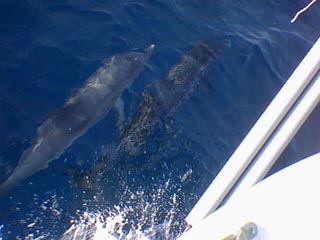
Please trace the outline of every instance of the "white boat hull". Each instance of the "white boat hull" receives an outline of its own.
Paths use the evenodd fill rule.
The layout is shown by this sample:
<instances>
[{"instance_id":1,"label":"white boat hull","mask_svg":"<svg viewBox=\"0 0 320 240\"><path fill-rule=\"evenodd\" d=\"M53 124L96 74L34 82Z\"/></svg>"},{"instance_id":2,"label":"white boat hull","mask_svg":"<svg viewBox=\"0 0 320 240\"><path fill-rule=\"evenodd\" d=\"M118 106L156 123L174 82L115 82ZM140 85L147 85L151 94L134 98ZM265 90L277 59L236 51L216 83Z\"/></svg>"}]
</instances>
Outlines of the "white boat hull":
<instances>
[{"instance_id":1,"label":"white boat hull","mask_svg":"<svg viewBox=\"0 0 320 240\"><path fill-rule=\"evenodd\" d=\"M242 192L228 201L225 205L207 217L183 235L179 240L198 239L228 239L227 236L231 234L238 235L240 227L248 222L252 222L256 224L258 228L258 234L252 239L257 240L288 239L292 240L311 239L317 239L319 235L320 197L320 153L300 161L267 178L254 186Z\"/></svg>"}]
</instances>

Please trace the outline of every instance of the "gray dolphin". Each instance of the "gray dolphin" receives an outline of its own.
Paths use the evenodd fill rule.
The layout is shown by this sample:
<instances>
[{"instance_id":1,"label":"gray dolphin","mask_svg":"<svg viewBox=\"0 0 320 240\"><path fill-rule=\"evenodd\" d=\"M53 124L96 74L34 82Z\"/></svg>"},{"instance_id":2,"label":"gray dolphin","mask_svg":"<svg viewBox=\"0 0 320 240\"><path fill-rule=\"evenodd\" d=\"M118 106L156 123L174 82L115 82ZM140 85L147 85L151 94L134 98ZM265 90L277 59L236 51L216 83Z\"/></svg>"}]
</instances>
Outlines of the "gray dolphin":
<instances>
[{"instance_id":1,"label":"gray dolphin","mask_svg":"<svg viewBox=\"0 0 320 240\"><path fill-rule=\"evenodd\" d=\"M151 45L143 52L137 52L133 51L115 55L105 60L102 66L86 80L82 87L74 94L67 99L63 107L51 113L37 130L37 134L34 144L24 151L16 167L6 181L0 187L0 195L4 195L6 191L18 183L39 171L39 170L47 168L49 162L60 157L66 148L67 148L90 128L104 118L110 110L115 104L116 100L121 96L125 88L129 86L142 70L152 51L155 45Z\"/></svg>"}]
</instances>

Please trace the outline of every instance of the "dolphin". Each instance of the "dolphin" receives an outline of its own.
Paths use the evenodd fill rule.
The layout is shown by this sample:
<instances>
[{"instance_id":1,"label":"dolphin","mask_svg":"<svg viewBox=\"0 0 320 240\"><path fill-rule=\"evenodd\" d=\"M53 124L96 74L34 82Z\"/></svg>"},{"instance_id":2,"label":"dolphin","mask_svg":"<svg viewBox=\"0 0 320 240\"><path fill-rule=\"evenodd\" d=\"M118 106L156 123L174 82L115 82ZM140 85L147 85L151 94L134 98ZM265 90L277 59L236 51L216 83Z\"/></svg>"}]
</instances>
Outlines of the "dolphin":
<instances>
[{"instance_id":1,"label":"dolphin","mask_svg":"<svg viewBox=\"0 0 320 240\"><path fill-rule=\"evenodd\" d=\"M96 124L106 116L115 103L121 96L125 88L129 87L133 81L143 69L146 62L149 58L155 45L151 45L143 52L133 51L115 55L106 59L101 67L96 70L75 93L68 98L62 108L60 108L50 113L37 130L36 138L33 144L23 152L16 167L8 178L0 187L0 195L4 195L10 188L34 174L40 170L47 168L48 163L60 157L63 153L74 141L87 132L87 130Z\"/></svg>"},{"instance_id":2,"label":"dolphin","mask_svg":"<svg viewBox=\"0 0 320 240\"><path fill-rule=\"evenodd\" d=\"M184 54L178 62L172 66L166 76L164 80L157 80L152 82L143 93L143 98L137 112L120 130L121 134L119 148L118 152L127 153L131 156L136 156L142 152L148 139L158 128L163 129L165 124L174 114L178 108L192 96L203 80L210 66L219 56L219 52L224 45L224 43L211 40L203 40L195 43L194 47L188 52Z\"/></svg>"}]
</instances>

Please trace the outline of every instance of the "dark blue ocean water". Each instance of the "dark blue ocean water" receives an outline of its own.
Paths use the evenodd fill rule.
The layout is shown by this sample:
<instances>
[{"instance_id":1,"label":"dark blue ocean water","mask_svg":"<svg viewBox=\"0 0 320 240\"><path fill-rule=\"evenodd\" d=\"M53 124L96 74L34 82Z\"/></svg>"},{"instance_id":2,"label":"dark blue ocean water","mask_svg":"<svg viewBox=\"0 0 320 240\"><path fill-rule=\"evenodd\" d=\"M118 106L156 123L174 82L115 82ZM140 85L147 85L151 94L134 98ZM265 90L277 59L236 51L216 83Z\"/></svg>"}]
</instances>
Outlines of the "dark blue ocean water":
<instances>
[{"instance_id":1,"label":"dark blue ocean water","mask_svg":"<svg viewBox=\"0 0 320 240\"><path fill-rule=\"evenodd\" d=\"M139 180L139 186L129 182L139 177L127 178L121 175L122 183L131 186L128 191L138 197L137 191L144 192L144 205L150 198L157 207L151 210L160 216L153 222L146 225L161 225L166 217L162 217L169 208L169 199L178 196L179 203L176 207L178 222L185 216L266 107L319 36L320 4L316 4L293 24L289 23L296 11L306 5L308 1L250 1L176 0L160 1L156 0L128 1L14 1L4 0L0 4L0 180L4 180L7 174L16 164L21 154L32 142L38 127L47 113L63 105L64 101L72 91L81 85L100 65L103 59L114 54L135 49L141 50L151 44L155 44L155 50L145 69L125 95L126 104L135 104L135 96L140 96L146 85L155 80L163 79L172 65L199 40L211 39L219 42L228 41L227 45L220 51L219 56L198 88L190 99L181 105L173 117L174 125L192 145L191 154L186 159L177 157L174 162L166 163L166 170L143 172L145 181ZM92 198L75 187L69 177L65 175L66 166L89 167L101 154L102 149L112 143L116 132L116 113L112 110L105 119L94 127L72 145L59 160L52 162L48 169L40 172L20 184L4 198L0 199L0 225L4 224L0 238L13 240L17 236L23 238L32 232L36 236L47 235L46 239L57 239L70 225L70 220L78 218L76 213L102 204L92 204ZM319 107L282 156L280 161L272 171L319 150L320 136L314 129L318 129ZM117 177L110 177L106 182L110 197L104 203L106 207L117 205L127 208L131 203L122 199L126 199ZM171 186L159 198L155 197L155 190L166 184ZM136 217L139 226L145 226L140 222L145 217ZM179 228L169 238L175 237Z\"/></svg>"}]
</instances>

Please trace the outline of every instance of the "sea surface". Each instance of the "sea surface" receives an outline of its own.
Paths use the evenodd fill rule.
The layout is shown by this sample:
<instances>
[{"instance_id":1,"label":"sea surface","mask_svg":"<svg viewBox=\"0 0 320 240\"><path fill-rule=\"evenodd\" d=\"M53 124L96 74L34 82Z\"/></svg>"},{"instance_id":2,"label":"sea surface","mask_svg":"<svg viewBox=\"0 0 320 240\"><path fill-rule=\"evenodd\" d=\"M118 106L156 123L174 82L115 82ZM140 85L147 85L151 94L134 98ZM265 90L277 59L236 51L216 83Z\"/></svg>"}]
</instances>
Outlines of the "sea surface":
<instances>
[{"instance_id":1,"label":"sea surface","mask_svg":"<svg viewBox=\"0 0 320 240\"><path fill-rule=\"evenodd\" d=\"M223 44L217 58L190 97L183 102L167 122L172 134L157 133L157 141L135 159L113 165L97 177L90 173L110 149L118 135L117 122L117 112L113 110L103 120L75 142L59 159L52 162L47 169L39 172L21 183L0 200L0 239L90 239L94 237L101 239L174 239L184 231L186 226L183 220L221 168L319 36L320 3L315 4L298 18L294 24L290 22L296 12L309 2L301 0L264 1L232 0L181 0L91 1L3 0L0 4L0 182L4 181L17 163L22 153L32 142L36 135L36 130L48 113L62 106L66 98L73 92L100 66L103 59L121 52L144 49L151 44L155 45L154 51L144 70L123 95L126 117L133 115L145 88L154 81L164 79L170 68L199 41L210 40ZM319 127L320 107L317 107L270 173L320 150L320 136ZM93 179L96 187L90 188L83 186L83 177ZM149 150L154 148L166 150L154 151L152 157Z\"/></svg>"}]
</instances>

